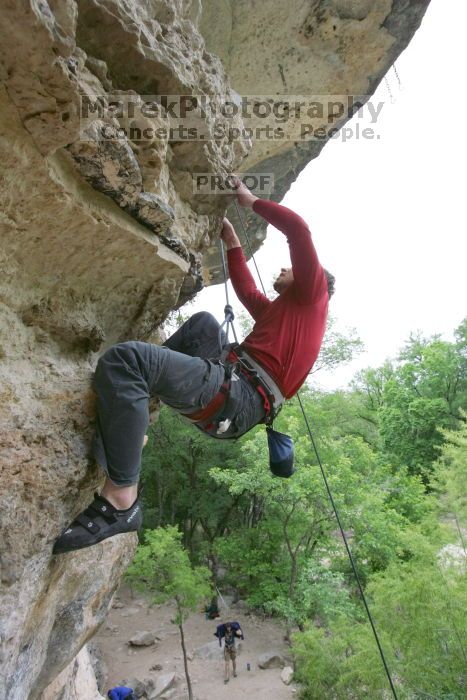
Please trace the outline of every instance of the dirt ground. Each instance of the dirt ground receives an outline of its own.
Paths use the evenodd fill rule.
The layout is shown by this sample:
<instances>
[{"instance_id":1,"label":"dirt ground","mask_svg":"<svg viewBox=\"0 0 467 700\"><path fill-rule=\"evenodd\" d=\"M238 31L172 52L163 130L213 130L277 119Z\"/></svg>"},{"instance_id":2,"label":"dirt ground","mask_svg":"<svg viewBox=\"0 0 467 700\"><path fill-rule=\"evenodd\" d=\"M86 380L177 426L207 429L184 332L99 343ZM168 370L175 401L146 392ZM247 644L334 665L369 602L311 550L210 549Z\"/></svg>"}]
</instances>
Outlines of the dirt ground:
<instances>
[{"instance_id":1,"label":"dirt ground","mask_svg":"<svg viewBox=\"0 0 467 700\"><path fill-rule=\"evenodd\" d=\"M286 686L280 678L281 668L262 670L257 665L258 656L267 651L278 651L287 657L291 655L289 649L283 641L284 629L274 621L261 619L238 610L233 605L227 609L221 607L221 620L208 621L202 613L194 613L184 625L186 645L189 658L189 671L196 700L214 700L226 694L237 699L250 698L257 700L290 700L299 696L295 685ZM153 606L139 593L134 596L128 588L122 588L119 592L108 618L95 638L107 667L107 680L105 691L120 684L125 679L155 679L163 673L175 672L178 676L176 697L185 697L186 688L179 631L171 621L175 610L170 604ZM224 663L222 658L213 660L191 658L195 649L216 639L214 635L217 623L228 620L239 620L245 636L237 660L237 679L231 676L228 684L224 685ZM161 639L155 646L136 648L128 645L128 640L135 634L142 631L154 632ZM162 670L156 671L150 668L156 664L162 665ZM246 670L249 662L251 671Z\"/></svg>"}]
</instances>

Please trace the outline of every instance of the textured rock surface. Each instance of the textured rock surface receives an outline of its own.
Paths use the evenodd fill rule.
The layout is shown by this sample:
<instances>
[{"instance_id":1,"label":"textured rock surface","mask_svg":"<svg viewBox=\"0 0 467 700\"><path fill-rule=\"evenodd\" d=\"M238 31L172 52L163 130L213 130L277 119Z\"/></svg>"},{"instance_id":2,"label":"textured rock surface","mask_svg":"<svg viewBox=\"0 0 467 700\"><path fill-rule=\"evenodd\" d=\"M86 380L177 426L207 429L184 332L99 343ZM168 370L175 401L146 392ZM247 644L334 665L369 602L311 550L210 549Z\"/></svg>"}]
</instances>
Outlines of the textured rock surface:
<instances>
[{"instance_id":1,"label":"textured rock surface","mask_svg":"<svg viewBox=\"0 0 467 700\"><path fill-rule=\"evenodd\" d=\"M302 98L308 96L352 96L365 102L416 31L430 0L287 0L263 0L254 4L248 0L203 0L199 24L208 49L219 55L236 92L252 97L277 95ZM242 171L274 173L274 200L280 201L290 185L309 161L318 156L324 144L318 140L303 141L292 138L288 140L256 140L242 167ZM265 235L261 221L251 215L246 218L251 231L258 234L252 239L256 247ZM207 261L213 266L216 262L213 252ZM334 122L337 127L347 120L346 116ZM248 123L254 126L265 121L252 119ZM237 223L236 213L232 211L228 214Z\"/></svg>"},{"instance_id":2,"label":"textured rock surface","mask_svg":"<svg viewBox=\"0 0 467 700\"><path fill-rule=\"evenodd\" d=\"M290 685L293 679L293 668L289 666L287 666L282 669L281 674L281 679L285 685Z\"/></svg>"},{"instance_id":3,"label":"textured rock surface","mask_svg":"<svg viewBox=\"0 0 467 700\"><path fill-rule=\"evenodd\" d=\"M142 631L135 635L131 638L128 643L132 646L151 646L155 644L157 638L156 633L147 631Z\"/></svg>"},{"instance_id":4,"label":"textured rock surface","mask_svg":"<svg viewBox=\"0 0 467 700\"><path fill-rule=\"evenodd\" d=\"M57 677L46 689L39 699L42 700L71 700L100 700L105 697L99 693L94 673L94 671L87 648L84 646L75 658Z\"/></svg>"},{"instance_id":5,"label":"textured rock surface","mask_svg":"<svg viewBox=\"0 0 467 700\"><path fill-rule=\"evenodd\" d=\"M193 657L208 660L220 660L223 656L223 650L217 640L205 644L197 648L193 652Z\"/></svg>"},{"instance_id":6,"label":"textured rock surface","mask_svg":"<svg viewBox=\"0 0 467 700\"><path fill-rule=\"evenodd\" d=\"M161 319L200 288L217 264L210 250L226 205L226 197L193 194L193 174L251 170L275 173L277 200L307 162L319 153L321 142L258 142L225 134L212 138L222 120L218 107L241 94L369 94L417 28L429 0L309 0L266 0L260 3L220 0L3 0L0 16L0 178L1 275L0 280L0 496L2 503L0 662L0 700L37 699L64 672L58 697L71 697L76 667L74 658L105 617L116 585L132 554L136 538L122 537L77 554L54 559L50 555L53 540L66 522L85 505L102 477L87 456L95 411L90 379L98 354L113 342L129 338L155 340ZM148 136L147 127L166 127L167 118L115 114L107 109L114 96L140 104L142 95L207 95L216 109L203 114L200 125L208 138L194 141ZM107 108L81 122L80 101ZM103 128L117 130L104 140L97 138ZM229 123L242 127L240 116ZM123 127L128 136L116 138Z\"/></svg>"},{"instance_id":7,"label":"textured rock surface","mask_svg":"<svg viewBox=\"0 0 467 700\"><path fill-rule=\"evenodd\" d=\"M278 668L283 668L285 665L285 660L283 656L279 652L275 651L266 652L259 656L258 660L258 664L259 668L263 669Z\"/></svg>"},{"instance_id":8,"label":"textured rock surface","mask_svg":"<svg viewBox=\"0 0 467 700\"><path fill-rule=\"evenodd\" d=\"M154 700L173 687L176 681L175 673L167 673L161 675L157 677L155 687L153 691L148 696L150 700Z\"/></svg>"}]
</instances>

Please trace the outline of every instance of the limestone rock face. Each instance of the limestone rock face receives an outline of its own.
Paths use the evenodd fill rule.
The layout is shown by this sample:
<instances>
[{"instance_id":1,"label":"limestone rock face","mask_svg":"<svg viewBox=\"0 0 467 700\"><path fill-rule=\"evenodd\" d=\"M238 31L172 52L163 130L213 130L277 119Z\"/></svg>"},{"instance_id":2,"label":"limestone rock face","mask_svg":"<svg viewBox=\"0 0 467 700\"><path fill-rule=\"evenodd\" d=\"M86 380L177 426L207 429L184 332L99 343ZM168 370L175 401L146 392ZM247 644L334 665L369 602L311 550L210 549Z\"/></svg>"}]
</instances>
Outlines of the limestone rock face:
<instances>
[{"instance_id":1,"label":"limestone rock face","mask_svg":"<svg viewBox=\"0 0 467 700\"><path fill-rule=\"evenodd\" d=\"M263 669L278 668L284 668L285 664L285 660L283 656L279 652L275 651L269 651L264 653L258 657L258 664L259 668Z\"/></svg>"},{"instance_id":2,"label":"limestone rock face","mask_svg":"<svg viewBox=\"0 0 467 700\"><path fill-rule=\"evenodd\" d=\"M129 645L138 647L145 646L150 646L155 645L157 637L156 633L147 631L141 631L132 637L129 641Z\"/></svg>"},{"instance_id":3,"label":"limestone rock face","mask_svg":"<svg viewBox=\"0 0 467 700\"><path fill-rule=\"evenodd\" d=\"M223 658L223 650L218 641L216 640L205 644L197 648L193 652L193 657L211 661L212 660L218 660Z\"/></svg>"},{"instance_id":4,"label":"limestone rock face","mask_svg":"<svg viewBox=\"0 0 467 700\"><path fill-rule=\"evenodd\" d=\"M285 685L290 685L293 679L293 668L289 666L286 666L282 669L281 674L281 679Z\"/></svg>"},{"instance_id":5,"label":"limestone rock face","mask_svg":"<svg viewBox=\"0 0 467 700\"><path fill-rule=\"evenodd\" d=\"M418 27L429 0L312 0L266 1L234 0L3 0L0 15L0 235L0 494L1 504L0 700L34 700L46 692L73 699L71 688L84 656L74 659L104 619L114 592L135 548L136 536L121 536L90 549L57 558L51 556L52 543L65 524L88 503L103 476L88 457L95 411L90 382L97 358L110 344L131 338L154 341L165 316L216 277L218 261L212 250L229 197L196 189L200 176L223 176L233 171L273 172L276 182L272 197L279 199L307 162L318 154L324 141L253 139L243 127L256 125L239 111L227 116L226 105L241 105L243 96L336 94L369 95ZM197 138L185 138L186 116L193 112ZM264 226L254 222L254 248L264 236ZM292 135L297 125L289 115L287 127ZM338 127L349 114L335 119ZM176 96L174 114L169 96Z\"/></svg>"},{"instance_id":6,"label":"limestone rock face","mask_svg":"<svg viewBox=\"0 0 467 700\"><path fill-rule=\"evenodd\" d=\"M173 687L176 681L175 673L167 673L161 675L157 678L154 690L149 695L150 700L154 700Z\"/></svg>"},{"instance_id":7,"label":"limestone rock face","mask_svg":"<svg viewBox=\"0 0 467 700\"><path fill-rule=\"evenodd\" d=\"M83 647L72 662L66 667L46 689L39 699L42 700L72 700L101 700L104 696L99 693L95 678L93 667L91 663L87 647Z\"/></svg>"},{"instance_id":8,"label":"limestone rock face","mask_svg":"<svg viewBox=\"0 0 467 700\"><path fill-rule=\"evenodd\" d=\"M285 129L287 137L278 139L253 136L253 147L242 165L242 172L274 173L274 190L271 198L278 202L308 162L318 156L326 141L320 140L299 140L300 126L310 122L302 109L299 119L294 117L294 104L316 99L325 104L328 99L345 103L345 96L353 96L356 101L365 103L402 50L406 47L420 23L430 0L310 0L306 3L301 0L264 0L252 3L248 0L203 0L198 25L206 41L207 49L219 56L229 76L233 89L242 96L249 96L249 104L281 98L291 107L285 120L250 117L246 125L254 130L268 123ZM264 225L254 214L244 214L255 250L264 238ZM349 117L347 112L341 116L324 115L322 122L332 127L340 127ZM217 265L213 253L207 260L211 266ZM235 210L228 214L238 228Z\"/></svg>"}]
</instances>

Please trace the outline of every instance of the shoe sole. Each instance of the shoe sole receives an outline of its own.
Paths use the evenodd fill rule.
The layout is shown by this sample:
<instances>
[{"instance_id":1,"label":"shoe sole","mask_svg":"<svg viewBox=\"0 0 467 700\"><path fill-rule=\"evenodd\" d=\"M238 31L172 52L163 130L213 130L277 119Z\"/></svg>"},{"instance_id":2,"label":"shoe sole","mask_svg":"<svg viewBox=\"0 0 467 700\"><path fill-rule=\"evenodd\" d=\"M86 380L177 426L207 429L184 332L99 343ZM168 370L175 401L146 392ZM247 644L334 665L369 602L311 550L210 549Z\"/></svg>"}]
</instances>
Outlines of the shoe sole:
<instances>
[{"instance_id":1,"label":"shoe sole","mask_svg":"<svg viewBox=\"0 0 467 700\"><path fill-rule=\"evenodd\" d=\"M128 530L128 531L116 533L108 536L97 539L95 541L74 547L70 547L59 551L52 551L52 555L59 555L81 550L94 546L106 540L123 535L130 534L134 532L137 534L138 530Z\"/></svg>"}]
</instances>

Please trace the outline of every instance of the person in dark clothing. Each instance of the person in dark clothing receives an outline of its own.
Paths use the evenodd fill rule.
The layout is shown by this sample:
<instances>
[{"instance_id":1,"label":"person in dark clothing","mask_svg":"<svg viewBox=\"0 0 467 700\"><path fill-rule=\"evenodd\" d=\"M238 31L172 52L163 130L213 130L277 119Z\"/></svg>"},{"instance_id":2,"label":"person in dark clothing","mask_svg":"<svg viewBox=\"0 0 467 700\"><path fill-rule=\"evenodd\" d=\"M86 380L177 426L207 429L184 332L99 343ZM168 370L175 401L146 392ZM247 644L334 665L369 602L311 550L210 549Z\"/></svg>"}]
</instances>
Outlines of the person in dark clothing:
<instances>
[{"instance_id":1,"label":"person in dark clothing","mask_svg":"<svg viewBox=\"0 0 467 700\"><path fill-rule=\"evenodd\" d=\"M205 607L205 611L206 619L212 620L220 617L219 609L216 597L213 597L209 605Z\"/></svg>"},{"instance_id":2,"label":"person in dark clothing","mask_svg":"<svg viewBox=\"0 0 467 700\"><path fill-rule=\"evenodd\" d=\"M238 438L260 422L266 422L286 398L293 396L305 380L318 354L324 333L333 279L320 264L307 225L297 214L274 202L259 199L237 180L237 196L240 204L252 209L285 234L289 243L292 267L282 269L274 285L279 297L271 301L257 289L246 262L238 237L229 221L224 219L221 237L227 249L229 271L237 296L255 320L254 328L240 346L221 353L219 338L224 345L226 339L217 322L210 314L203 312L194 315L161 346L135 341L114 345L99 359L94 380L94 387L97 394L97 427L93 450L94 456L107 475L102 491L95 495L93 503L75 518L56 541L53 552L57 554L88 547L114 535L139 529L142 519L138 490L141 454L149 421L149 398L156 396L167 405L184 416L209 436L222 439Z\"/></svg>"},{"instance_id":3,"label":"person in dark clothing","mask_svg":"<svg viewBox=\"0 0 467 700\"><path fill-rule=\"evenodd\" d=\"M224 644L224 651L225 671L224 682L225 684L229 682L230 674L230 662L232 660L233 676L237 678L236 663L236 651L235 642L237 638L244 638L240 629L234 629L231 622L225 623Z\"/></svg>"}]
</instances>

